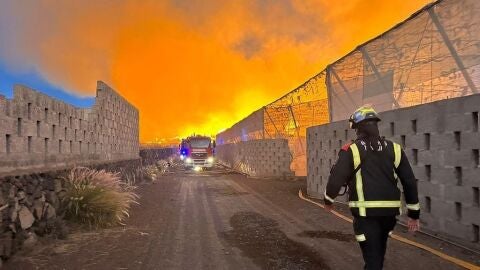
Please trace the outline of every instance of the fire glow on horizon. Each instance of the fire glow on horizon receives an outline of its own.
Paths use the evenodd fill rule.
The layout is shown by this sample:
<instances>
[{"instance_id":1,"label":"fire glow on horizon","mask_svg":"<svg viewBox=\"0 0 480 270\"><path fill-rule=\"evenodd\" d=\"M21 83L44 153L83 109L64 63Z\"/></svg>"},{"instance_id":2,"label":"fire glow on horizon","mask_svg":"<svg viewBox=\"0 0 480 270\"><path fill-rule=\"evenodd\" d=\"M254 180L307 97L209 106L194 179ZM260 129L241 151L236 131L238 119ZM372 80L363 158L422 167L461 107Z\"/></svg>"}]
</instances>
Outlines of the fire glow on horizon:
<instances>
[{"instance_id":1,"label":"fire glow on horizon","mask_svg":"<svg viewBox=\"0 0 480 270\"><path fill-rule=\"evenodd\" d=\"M200 0L140 1L130 0L108 1L0 0L0 59L9 69L17 71L35 69L50 82L78 95L94 96L96 80L102 80L110 84L122 95L140 110L141 142L151 142L158 138L177 138L195 133L213 135L226 128L289 91L320 71L329 63L347 53L361 43L385 31L429 2L425 0L404 1L400 0L342 0L338 1L318 0L254 0L248 1Z\"/></svg>"}]
</instances>

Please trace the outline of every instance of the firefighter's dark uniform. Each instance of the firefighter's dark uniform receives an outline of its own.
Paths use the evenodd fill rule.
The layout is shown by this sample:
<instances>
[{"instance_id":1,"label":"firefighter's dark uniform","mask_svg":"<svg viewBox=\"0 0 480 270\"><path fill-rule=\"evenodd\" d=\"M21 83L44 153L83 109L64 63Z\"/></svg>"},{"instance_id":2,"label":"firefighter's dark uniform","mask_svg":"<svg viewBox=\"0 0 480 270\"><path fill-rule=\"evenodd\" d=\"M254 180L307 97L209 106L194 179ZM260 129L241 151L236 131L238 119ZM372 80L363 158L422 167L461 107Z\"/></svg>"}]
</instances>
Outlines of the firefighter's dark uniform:
<instances>
[{"instance_id":1,"label":"firefighter's dark uniform","mask_svg":"<svg viewBox=\"0 0 480 270\"><path fill-rule=\"evenodd\" d=\"M354 217L354 230L356 238L360 245L365 263L365 269L382 269L387 240L396 223L396 216L400 214L401 206L401 192L397 186L398 178L402 184L409 217L413 219L419 219L420 208L417 191L417 184L413 172L404 152L398 144L382 139L372 146L362 139L357 139L354 143L345 145L339 153L339 157L331 172L325 192L325 204L332 204L335 198L344 184L348 183L349 189L349 206ZM355 168L359 168L354 175Z\"/></svg>"}]
</instances>

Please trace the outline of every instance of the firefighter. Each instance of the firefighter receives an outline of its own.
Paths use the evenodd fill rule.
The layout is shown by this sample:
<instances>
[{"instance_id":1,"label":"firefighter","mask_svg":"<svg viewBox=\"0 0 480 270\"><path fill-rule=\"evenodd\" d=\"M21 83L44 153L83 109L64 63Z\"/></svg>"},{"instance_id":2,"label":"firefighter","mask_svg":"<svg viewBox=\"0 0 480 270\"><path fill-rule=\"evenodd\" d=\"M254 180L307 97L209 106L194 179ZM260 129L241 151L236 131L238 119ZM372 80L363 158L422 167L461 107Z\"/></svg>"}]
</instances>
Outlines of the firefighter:
<instances>
[{"instance_id":1,"label":"firefighter","mask_svg":"<svg viewBox=\"0 0 480 270\"><path fill-rule=\"evenodd\" d=\"M339 153L338 160L332 168L324 196L326 210L331 212L334 200L343 186L348 186L349 192L349 206L354 218L353 224L355 236L360 246L365 264L364 269L382 269L386 250L388 236L392 232L397 221L395 217L401 213L401 193L398 187L398 181L402 183L408 214L408 229L412 232L419 230L419 221L420 207L418 199L417 182L406 156L400 145L380 137L378 126L380 119L372 107L364 106L355 111L349 119L350 127L356 130L357 139L351 143L344 145Z\"/></svg>"}]
</instances>

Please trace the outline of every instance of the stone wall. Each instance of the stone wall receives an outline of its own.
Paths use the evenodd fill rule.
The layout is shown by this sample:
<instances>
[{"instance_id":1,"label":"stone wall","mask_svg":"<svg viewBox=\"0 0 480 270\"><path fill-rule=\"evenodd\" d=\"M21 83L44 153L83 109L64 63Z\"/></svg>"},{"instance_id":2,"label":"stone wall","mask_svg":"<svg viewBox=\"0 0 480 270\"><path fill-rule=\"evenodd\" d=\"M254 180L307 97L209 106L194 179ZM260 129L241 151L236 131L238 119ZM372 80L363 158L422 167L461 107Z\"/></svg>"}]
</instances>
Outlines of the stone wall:
<instances>
[{"instance_id":1,"label":"stone wall","mask_svg":"<svg viewBox=\"0 0 480 270\"><path fill-rule=\"evenodd\" d=\"M479 155L480 143L479 123L480 101L480 95L473 95L392 111L381 113L380 131L382 135L402 145L418 179L419 195L421 206L421 220L424 228L443 234L448 237L480 248L479 237L480 215L480 197L479 193L480 181L480 159ZM354 138L354 131L349 129L346 120L333 123L309 128L307 136L307 164L308 168L307 189L309 195L323 198L324 189L328 179L330 168L336 161L340 147Z\"/></svg>"},{"instance_id":2,"label":"stone wall","mask_svg":"<svg viewBox=\"0 0 480 270\"><path fill-rule=\"evenodd\" d=\"M1 266L1 261L9 258L17 251L25 247L34 243L36 238L45 234L53 234L54 237L61 238L66 237L68 229L63 220L64 211L62 201L66 196L65 183L61 180L70 170L52 170L44 173L22 174L0 178L0 268ZM90 166L91 168L113 172L119 172L122 179L126 179L136 173L141 166L141 159L131 160L104 163Z\"/></svg>"},{"instance_id":3,"label":"stone wall","mask_svg":"<svg viewBox=\"0 0 480 270\"><path fill-rule=\"evenodd\" d=\"M12 101L0 95L0 176L15 174L22 172L36 172L71 167L75 165L85 165L139 158L139 133L138 110L103 82L98 82L95 103L92 108L77 108L43 94L24 86L18 85L14 86L14 96Z\"/></svg>"},{"instance_id":4,"label":"stone wall","mask_svg":"<svg viewBox=\"0 0 480 270\"><path fill-rule=\"evenodd\" d=\"M231 144L217 145L216 150L216 158L225 165L238 171L253 177L285 177L290 176L293 174L289 167L292 159L288 145L288 140L284 139L265 139L263 140L256 140L234 143L236 144Z\"/></svg>"}]
</instances>

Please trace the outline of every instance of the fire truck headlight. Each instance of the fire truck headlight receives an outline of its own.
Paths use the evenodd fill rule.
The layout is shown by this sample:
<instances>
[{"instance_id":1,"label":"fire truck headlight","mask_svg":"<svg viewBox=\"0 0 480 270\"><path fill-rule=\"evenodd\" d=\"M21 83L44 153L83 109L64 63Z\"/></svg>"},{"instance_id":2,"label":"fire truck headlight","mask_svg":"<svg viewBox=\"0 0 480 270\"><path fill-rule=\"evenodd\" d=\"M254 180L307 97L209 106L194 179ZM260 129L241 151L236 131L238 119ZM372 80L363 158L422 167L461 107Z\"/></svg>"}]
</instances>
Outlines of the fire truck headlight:
<instances>
[{"instance_id":1,"label":"fire truck headlight","mask_svg":"<svg viewBox=\"0 0 480 270\"><path fill-rule=\"evenodd\" d=\"M187 162L185 163L192 163L193 161L191 158L187 157L185 161Z\"/></svg>"},{"instance_id":2,"label":"fire truck headlight","mask_svg":"<svg viewBox=\"0 0 480 270\"><path fill-rule=\"evenodd\" d=\"M182 153L182 155L180 155L180 159L183 160L185 159L185 157Z\"/></svg>"},{"instance_id":3,"label":"fire truck headlight","mask_svg":"<svg viewBox=\"0 0 480 270\"><path fill-rule=\"evenodd\" d=\"M209 163L213 163L214 162L214 158L212 157L208 157L207 162Z\"/></svg>"}]
</instances>

